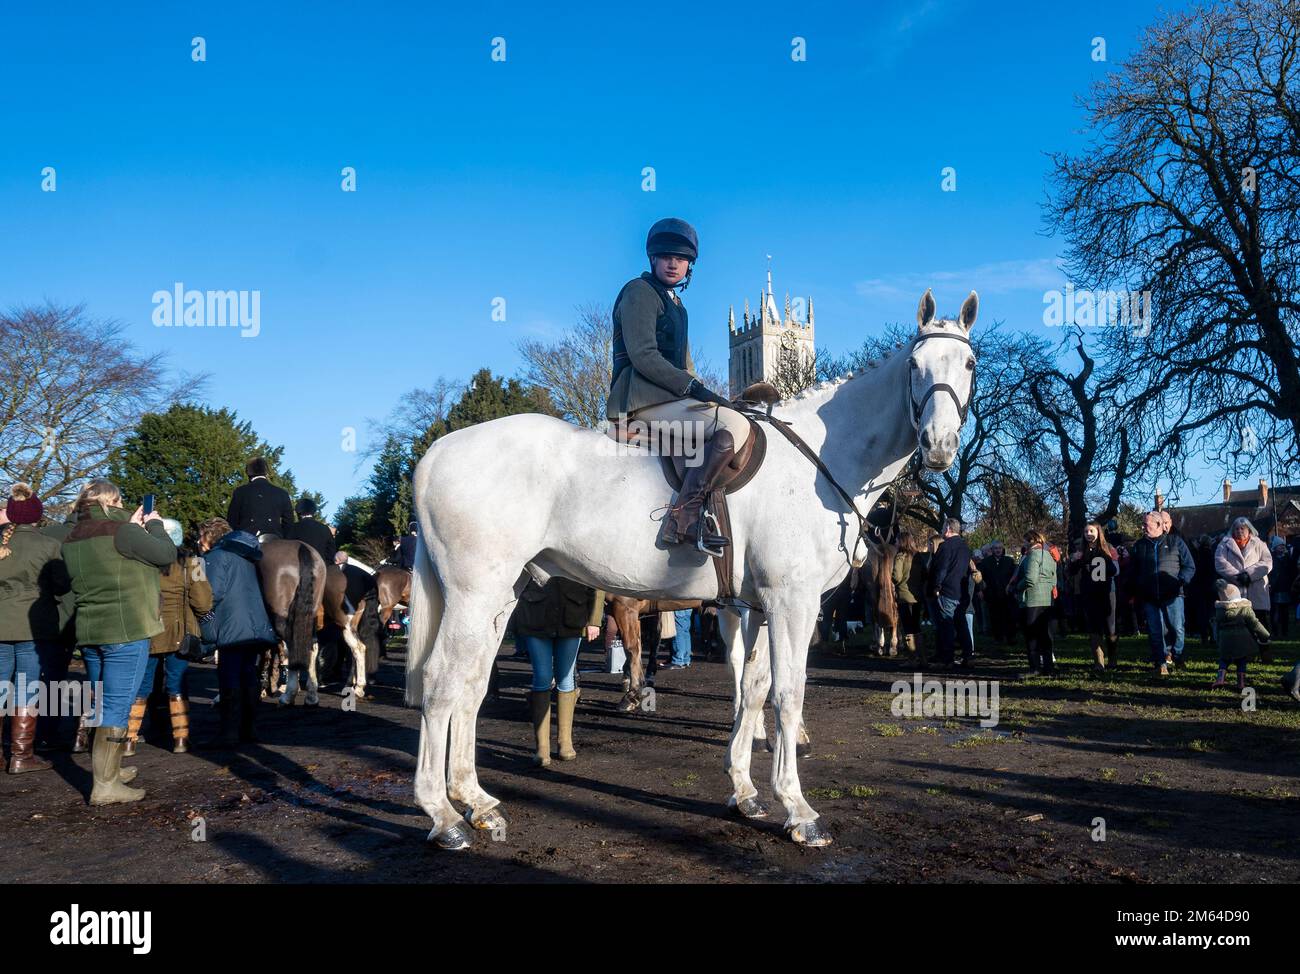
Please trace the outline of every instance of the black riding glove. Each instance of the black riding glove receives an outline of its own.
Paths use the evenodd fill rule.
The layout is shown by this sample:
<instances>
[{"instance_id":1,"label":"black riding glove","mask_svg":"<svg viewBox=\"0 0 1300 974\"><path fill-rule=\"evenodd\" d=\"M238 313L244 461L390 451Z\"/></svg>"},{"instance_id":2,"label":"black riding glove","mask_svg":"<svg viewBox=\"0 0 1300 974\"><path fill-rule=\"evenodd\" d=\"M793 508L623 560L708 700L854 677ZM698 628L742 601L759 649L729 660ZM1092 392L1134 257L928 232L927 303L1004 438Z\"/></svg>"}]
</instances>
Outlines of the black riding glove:
<instances>
[{"instance_id":1,"label":"black riding glove","mask_svg":"<svg viewBox=\"0 0 1300 974\"><path fill-rule=\"evenodd\" d=\"M1245 572L1240 572L1237 577L1237 584L1240 586L1244 586L1248 587L1250 583L1250 579L1249 574Z\"/></svg>"},{"instance_id":2,"label":"black riding glove","mask_svg":"<svg viewBox=\"0 0 1300 974\"><path fill-rule=\"evenodd\" d=\"M697 378L692 380L686 391L687 397L703 402L715 403L722 406L731 406L731 401L707 388Z\"/></svg>"}]
</instances>

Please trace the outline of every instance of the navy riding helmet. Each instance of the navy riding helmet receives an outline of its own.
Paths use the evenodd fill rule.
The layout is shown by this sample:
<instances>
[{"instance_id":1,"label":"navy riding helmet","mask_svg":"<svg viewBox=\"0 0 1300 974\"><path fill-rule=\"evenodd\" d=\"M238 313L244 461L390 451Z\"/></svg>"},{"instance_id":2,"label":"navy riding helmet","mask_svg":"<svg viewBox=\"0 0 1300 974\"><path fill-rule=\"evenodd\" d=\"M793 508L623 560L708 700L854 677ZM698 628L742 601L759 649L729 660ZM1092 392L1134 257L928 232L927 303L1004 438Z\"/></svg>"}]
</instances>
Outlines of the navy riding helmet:
<instances>
[{"instance_id":1,"label":"navy riding helmet","mask_svg":"<svg viewBox=\"0 0 1300 974\"><path fill-rule=\"evenodd\" d=\"M646 252L653 270L653 256L668 254L684 257L691 263L686 275L678 286L684 290L689 284L693 270L693 265L698 256L698 237L694 228L686 221L676 218L666 218L656 222L649 231L646 242Z\"/></svg>"}]
</instances>

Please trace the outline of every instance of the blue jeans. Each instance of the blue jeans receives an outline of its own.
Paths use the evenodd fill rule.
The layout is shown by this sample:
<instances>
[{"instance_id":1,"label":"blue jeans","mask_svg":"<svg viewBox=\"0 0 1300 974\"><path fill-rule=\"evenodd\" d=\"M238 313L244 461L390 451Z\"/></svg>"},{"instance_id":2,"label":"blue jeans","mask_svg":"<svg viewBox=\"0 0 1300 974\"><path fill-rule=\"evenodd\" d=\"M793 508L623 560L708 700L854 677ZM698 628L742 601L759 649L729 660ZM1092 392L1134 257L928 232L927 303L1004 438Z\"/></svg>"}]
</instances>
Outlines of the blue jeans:
<instances>
[{"instance_id":1,"label":"blue jeans","mask_svg":"<svg viewBox=\"0 0 1300 974\"><path fill-rule=\"evenodd\" d=\"M1144 603L1150 644L1152 664L1157 667L1165 663L1166 653L1172 652L1175 661L1182 659L1184 648L1184 598L1179 596L1166 606L1157 606L1150 603Z\"/></svg>"},{"instance_id":2,"label":"blue jeans","mask_svg":"<svg viewBox=\"0 0 1300 974\"><path fill-rule=\"evenodd\" d=\"M95 711L102 716L102 726L123 728L127 726L131 704L134 700L147 662L150 640L143 639L132 642L81 647L92 684L102 681L102 692L96 702Z\"/></svg>"},{"instance_id":3,"label":"blue jeans","mask_svg":"<svg viewBox=\"0 0 1300 974\"><path fill-rule=\"evenodd\" d=\"M28 707L36 696L41 675L40 654L34 641L0 643L0 700L7 706L12 698L17 706Z\"/></svg>"},{"instance_id":4,"label":"blue jeans","mask_svg":"<svg viewBox=\"0 0 1300 974\"><path fill-rule=\"evenodd\" d=\"M151 691L159 659L163 659L165 688L168 696L182 696L184 687L184 677L188 667L188 660L180 658L173 652L164 656L149 655L141 683L137 693L137 698L146 698Z\"/></svg>"},{"instance_id":5,"label":"blue jeans","mask_svg":"<svg viewBox=\"0 0 1300 974\"><path fill-rule=\"evenodd\" d=\"M533 671L532 690L536 692L549 692L554 681L557 690L567 692L575 690L576 664L581 637L552 638L532 636L519 636L518 641L522 643L530 658Z\"/></svg>"},{"instance_id":6,"label":"blue jeans","mask_svg":"<svg viewBox=\"0 0 1300 974\"><path fill-rule=\"evenodd\" d=\"M693 610L689 609L674 610L675 634L673 638L672 665L685 667L690 665L692 656L691 625Z\"/></svg>"},{"instance_id":7,"label":"blue jeans","mask_svg":"<svg viewBox=\"0 0 1300 974\"><path fill-rule=\"evenodd\" d=\"M968 603L962 600L951 599L940 596L937 600L938 616L936 620L937 638L937 661L951 663L955 661L955 643L961 643L964 658L973 657L973 638L965 614Z\"/></svg>"}]
</instances>

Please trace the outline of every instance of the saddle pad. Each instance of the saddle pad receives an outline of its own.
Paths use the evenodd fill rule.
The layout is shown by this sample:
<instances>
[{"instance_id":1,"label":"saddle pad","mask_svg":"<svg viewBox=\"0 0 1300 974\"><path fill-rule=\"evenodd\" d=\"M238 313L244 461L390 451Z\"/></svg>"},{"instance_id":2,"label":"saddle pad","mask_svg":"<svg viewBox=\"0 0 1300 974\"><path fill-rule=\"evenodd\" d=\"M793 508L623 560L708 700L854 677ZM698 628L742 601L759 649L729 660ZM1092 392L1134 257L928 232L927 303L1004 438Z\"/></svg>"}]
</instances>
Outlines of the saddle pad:
<instances>
[{"instance_id":1,"label":"saddle pad","mask_svg":"<svg viewBox=\"0 0 1300 974\"><path fill-rule=\"evenodd\" d=\"M733 459L732 466L740 471L725 485L725 494L731 494L737 492L753 479L763 462L766 450L766 437L761 425L750 420L750 434L738 455ZM660 456L661 462L666 479L674 491L680 490L685 472L684 458L680 456Z\"/></svg>"}]
</instances>

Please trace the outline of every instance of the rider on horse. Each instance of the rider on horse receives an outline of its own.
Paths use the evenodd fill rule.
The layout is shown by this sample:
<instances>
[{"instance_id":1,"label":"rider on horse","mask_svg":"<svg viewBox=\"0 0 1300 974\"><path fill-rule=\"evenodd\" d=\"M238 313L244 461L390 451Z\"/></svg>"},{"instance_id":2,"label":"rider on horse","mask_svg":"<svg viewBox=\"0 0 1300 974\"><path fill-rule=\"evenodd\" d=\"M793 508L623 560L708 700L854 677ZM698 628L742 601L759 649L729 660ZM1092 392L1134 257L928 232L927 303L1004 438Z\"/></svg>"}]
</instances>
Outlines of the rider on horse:
<instances>
[{"instance_id":1,"label":"rider on horse","mask_svg":"<svg viewBox=\"0 0 1300 974\"><path fill-rule=\"evenodd\" d=\"M696 377L689 349L687 313L675 289L687 286L698 254L698 237L688 222L670 217L656 222L649 231L645 248L651 267L621 289L613 309L613 377L607 405L607 419L623 423L632 418L647 424L671 422L676 429L693 423L694 442L706 441L704 461L687 467L677 501L665 515L659 539L667 544L692 543L700 550L718 557L730 539L705 529L704 499L749 437L749 421L724 397L706 388Z\"/></svg>"}]
</instances>

